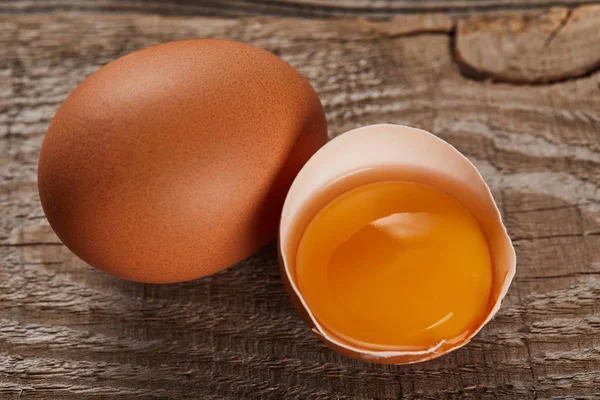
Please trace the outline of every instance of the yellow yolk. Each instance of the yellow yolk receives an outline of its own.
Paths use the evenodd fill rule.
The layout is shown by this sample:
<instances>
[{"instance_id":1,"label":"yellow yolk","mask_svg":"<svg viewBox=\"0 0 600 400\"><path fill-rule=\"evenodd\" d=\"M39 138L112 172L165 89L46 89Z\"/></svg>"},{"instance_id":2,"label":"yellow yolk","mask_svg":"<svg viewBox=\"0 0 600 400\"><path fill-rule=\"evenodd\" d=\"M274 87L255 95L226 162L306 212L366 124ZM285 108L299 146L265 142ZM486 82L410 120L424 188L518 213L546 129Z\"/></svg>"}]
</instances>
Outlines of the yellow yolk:
<instances>
[{"instance_id":1,"label":"yellow yolk","mask_svg":"<svg viewBox=\"0 0 600 400\"><path fill-rule=\"evenodd\" d=\"M452 197L430 186L406 181L390 181L365 185L341 195L322 209L309 224L300 241L296 262L296 276L299 289L316 319L330 332L352 342L376 346L392 346L409 349L426 349L444 340L452 340L472 331L485 318L492 282L491 262L487 241L477 221L465 207Z\"/></svg>"}]
</instances>

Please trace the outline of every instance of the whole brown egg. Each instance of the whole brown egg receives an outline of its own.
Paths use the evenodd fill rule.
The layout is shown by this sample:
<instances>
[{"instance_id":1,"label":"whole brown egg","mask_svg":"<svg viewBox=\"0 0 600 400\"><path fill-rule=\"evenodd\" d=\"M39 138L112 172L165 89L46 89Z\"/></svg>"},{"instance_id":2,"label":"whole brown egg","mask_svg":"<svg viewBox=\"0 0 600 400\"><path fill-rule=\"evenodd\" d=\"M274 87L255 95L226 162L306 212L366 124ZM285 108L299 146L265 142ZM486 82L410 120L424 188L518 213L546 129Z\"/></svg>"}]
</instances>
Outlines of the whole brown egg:
<instances>
[{"instance_id":1,"label":"whole brown egg","mask_svg":"<svg viewBox=\"0 0 600 400\"><path fill-rule=\"evenodd\" d=\"M326 142L326 122L322 106L314 90L306 79L286 62L271 53L246 44L226 40L202 39L167 43L135 52L110 63L83 81L63 103L48 128L39 159L38 180L41 202L49 223L66 246L87 263L122 278L143 282L163 283L190 280L219 271L245 258L263 246L275 236L284 198L295 175L312 154Z\"/></svg>"}]
</instances>

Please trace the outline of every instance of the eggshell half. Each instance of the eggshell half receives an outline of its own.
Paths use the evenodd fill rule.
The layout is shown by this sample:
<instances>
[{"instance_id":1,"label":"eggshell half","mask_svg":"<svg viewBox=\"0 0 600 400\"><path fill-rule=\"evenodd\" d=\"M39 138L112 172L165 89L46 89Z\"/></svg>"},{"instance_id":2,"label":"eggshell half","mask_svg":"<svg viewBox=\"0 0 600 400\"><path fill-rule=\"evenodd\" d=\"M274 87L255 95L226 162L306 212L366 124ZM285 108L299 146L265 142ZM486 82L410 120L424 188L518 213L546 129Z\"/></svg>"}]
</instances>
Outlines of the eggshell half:
<instances>
[{"instance_id":1,"label":"eggshell half","mask_svg":"<svg viewBox=\"0 0 600 400\"><path fill-rule=\"evenodd\" d=\"M177 282L198 278L221 270L251 255L275 236L285 195L296 174L313 153L326 142L326 121L321 103L308 81L286 62L271 53L247 44L225 40L201 39L167 43L132 53L110 63L84 80L63 103L48 128L39 159L38 181L41 203L50 224L60 239L78 256L91 265L125 279L155 283Z\"/></svg>"},{"instance_id":2,"label":"eggshell half","mask_svg":"<svg viewBox=\"0 0 600 400\"><path fill-rule=\"evenodd\" d=\"M329 346L345 355L371 362L394 364L405 364L423 361L445 354L466 344L497 312L515 274L516 262L515 252L489 188L473 164L450 144L425 131L405 126L384 124L362 127L338 136L323 147L307 162L295 179L285 200L280 226L279 249L283 277L296 309L317 335ZM487 317L471 332L451 341L443 341L428 349L420 351L401 351L392 347L381 346L360 348L329 332L314 316L304 300L296 282L295 261L299 241L307 225L320 209L344 192L366 184L384 180L408 180L431 185L453 196L469 209L479 222L486 236L491 253L493 272L492 289Z\"/></svg>"}]
</instances>

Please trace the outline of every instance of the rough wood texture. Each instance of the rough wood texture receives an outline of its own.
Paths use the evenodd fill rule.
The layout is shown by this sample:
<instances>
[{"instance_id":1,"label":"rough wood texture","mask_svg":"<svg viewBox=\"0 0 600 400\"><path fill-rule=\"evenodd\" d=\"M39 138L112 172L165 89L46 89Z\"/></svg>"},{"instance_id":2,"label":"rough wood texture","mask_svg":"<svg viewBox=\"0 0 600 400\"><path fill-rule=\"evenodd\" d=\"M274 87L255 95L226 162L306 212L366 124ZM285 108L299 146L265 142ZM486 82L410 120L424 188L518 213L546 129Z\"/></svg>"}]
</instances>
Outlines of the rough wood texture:
<instances>
[{"instance_id":1,"label":"rough wood texture","mask_svg":"<svg viewBox=\"0 0 600 400\"><path fill-rule=\"evenodd\" d=\"M457 28L456 55L458 59L465 67L465 71L479 77L492 78L498 81L531 83L557 81L579 76L594 70L600 66L600 6L588 6L579 8L573 12L566 8L555 8L537 15L509 15L503 18L475 17L459 21Z\"/></svg>"},{"instance_id":2,"label":"rough wood texture","mask_svg":"<svg viewBox=\"0 0 600 400\"><path fill-rule=\"evenodd\" d=\"M595 399L600 398L600 82L599 72L573 69L561 83L520 85L470 79L454 60L454 44L478 36L489 37L489 26L458 21L460 28L454 36L454 22L442 15L414 16L386 22L256 19L237 20L138 16L2 16L0 24L0 399L258 398L339 399ZM372 365L342 357L323 346L297 316L282 285L273 244L242 263L212 277L188 283L160 286L124 282L88 267L62 246L49 228L40 209L36 185L36 162L44 132L57 106L81 79L111 60L136 49L164 41L201 36L219 36L248 41L281 55L309 78L321 96L327 112L331 137L365 124L388 122L412 125L434 132L463 151L480 168L500 204L518 253L518 273L497 317L465 348L437 360L405 367ZM565 59L559 67L580 62L569 49L580 45L574 42L555 47ZM536 75L554 78L553 64ZM553 40L562 40L560 31Z\"/></svg>"},{"instance_id":3,"label":"rough wood texture","mask_svg":"<svg viewBox=\"0 0 600 400\"><path fill-rule=\"evenodd\" d=\"M554 6L575 6L597 2L593 0L390 0L228 0L72 0L0 0L0 12L18 13L33 12L98 11L103 12L157 14L168 15L223 16L277 16L300 17L328 17L351 16L388 17L400 13L422 13L433 12L456 13L472 13L502 10L539 10Z\"/></svg>"}]
</instances>

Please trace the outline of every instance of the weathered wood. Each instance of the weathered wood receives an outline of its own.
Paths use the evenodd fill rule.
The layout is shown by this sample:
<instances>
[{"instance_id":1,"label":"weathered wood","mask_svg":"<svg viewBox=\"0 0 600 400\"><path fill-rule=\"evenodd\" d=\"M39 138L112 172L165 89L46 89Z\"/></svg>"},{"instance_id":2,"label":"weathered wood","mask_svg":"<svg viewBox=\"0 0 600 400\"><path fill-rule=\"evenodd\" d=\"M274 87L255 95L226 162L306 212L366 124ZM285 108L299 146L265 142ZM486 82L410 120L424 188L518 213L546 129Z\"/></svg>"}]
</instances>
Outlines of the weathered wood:
<instances>
[{"instance_id":1,"label":"weathered wood","mask_svg":"<svg viewBox=\"0 0 600 400\"><path fill-rule=\"evenodd\" d=\"M540 10L555 6L566 6L573 7L596 2L592 0L386 0L265 0L195 0L187 1L155 0L0 0L0 13L38 13L74 11L93 12L126 13L196 16L229 16L233 17L248 16L275 16L300 17L350 17L365 16L379 18L386 18L397 14L434 12L459 14L509 10Z\"/></svg>"},{"instance_id":2,"label":"weathered wood","mask_svg":"<svg viewBox=\"0 0 600 400\"><path fill-rule=\"evenodd\" d=\"M600 72L577 74L556 84L516 85L475 80L463 74L454 57L453 45L463 42L462 34L488 36L488 26L459 21L457 33L450 18L439 15L401 17L389 22L259 19L217 19L140 16L69 15L65 16L0 16L0 399L260 398L545 399L600 397L600 115ZM321 345L295 313L281 282L273 244L236 266L211 277L182 284L155 286L122 281L88 267L60 244L43 218L36 187L36 161L45 130L56 108L80 80L104 64L131 51L170 39L216 36L248 41L281 55L308 77L320 94L326 109L332 137L361 125L385 122L406 124L429 130L448 140L477 164L499 201L518 254L518 273L498 315L467 347L440 359L405 367L372 365L344 358ZM567 61L578 63L566 45L557 47Z\"/></svg>"},{"instance_id":3,"label":"weathered wood","mask_svg":"<svg viewBox=\"0 0 600 400\"><path fill-rule=\"evenodd\" d=\"M503 18L476 17L459 20L457 28L456 55L465 72L480 78L517 83L522 82L529 83L557 81L582 76L600 67L600 6L589 6L580 8L572 12L566 8L556 8L537 15L508 15Z\"/></svg>"}]
</instances>

